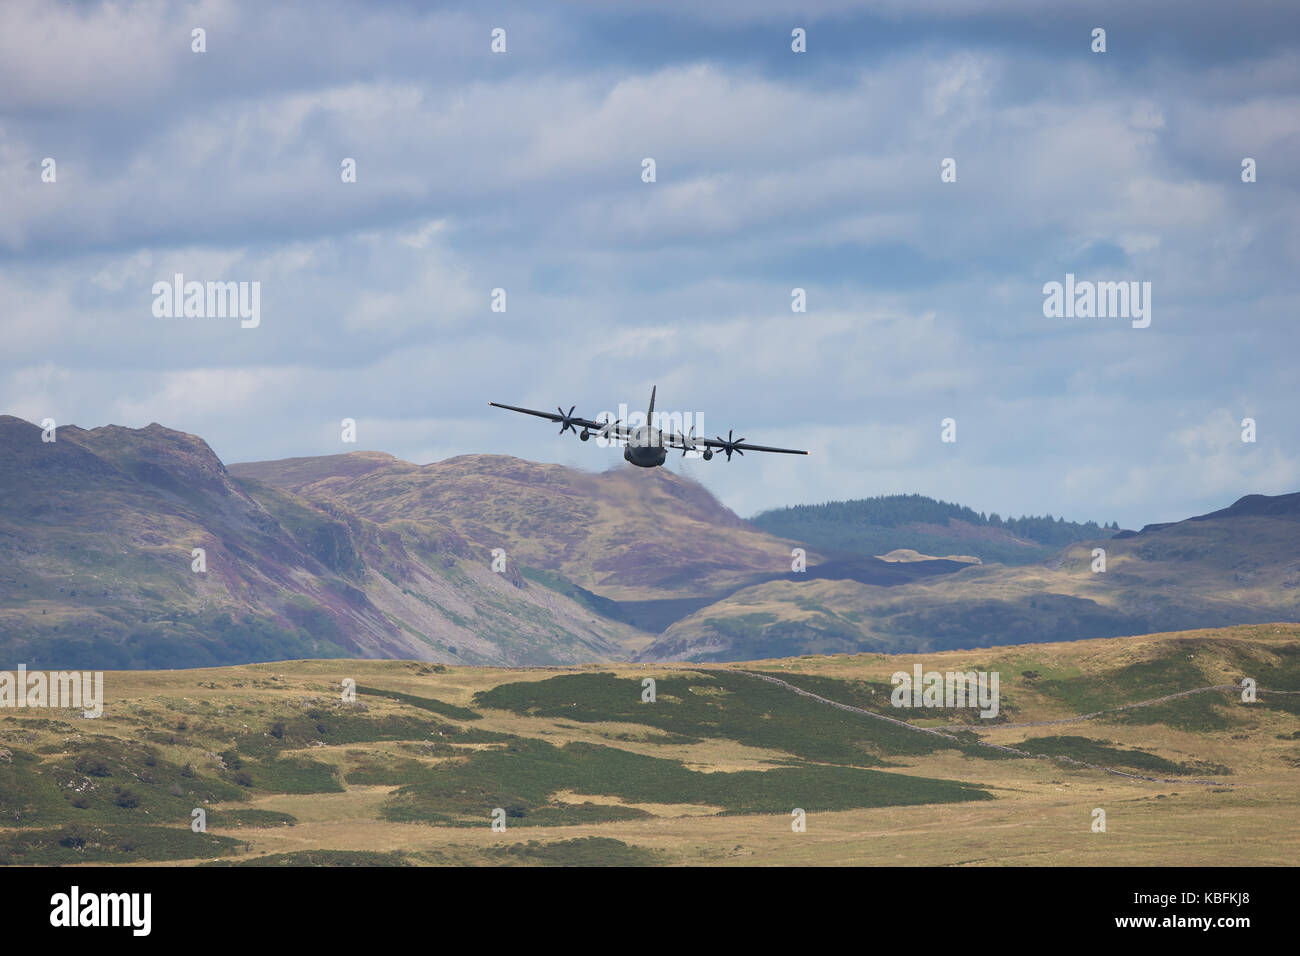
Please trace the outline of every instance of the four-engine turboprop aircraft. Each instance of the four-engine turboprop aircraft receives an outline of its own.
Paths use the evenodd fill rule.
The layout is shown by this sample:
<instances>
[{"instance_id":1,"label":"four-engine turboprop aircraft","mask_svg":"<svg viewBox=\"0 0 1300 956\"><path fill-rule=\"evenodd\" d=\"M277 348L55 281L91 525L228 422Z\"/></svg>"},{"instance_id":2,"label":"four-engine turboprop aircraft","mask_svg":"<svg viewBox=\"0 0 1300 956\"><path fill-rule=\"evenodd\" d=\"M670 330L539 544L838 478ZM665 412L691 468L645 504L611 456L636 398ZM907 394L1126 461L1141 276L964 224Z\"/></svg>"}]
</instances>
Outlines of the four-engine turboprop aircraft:
<instances>
[{"instance_id":1,"label":"four-engine turboprop aircraft","mask_svg":"<svg viewBox=\"0 0 1300 956\"><path fill-rule=\"evenodd\" d=\"M653 387L645 424L634 428L613 419L607 422L597 422L574 416L575 405L566 414L560 406L556 414L492 402L491 406L535 416L561 424L560 435L571 429L584 442L593 434L624 444L624 459L634 465L647 468L661 466L665 462L668 448L681 449L684 457L688 451L701 451L704 460L712 460L715 449L723 452L729 462L733 453L743 456L744 451L807 455L807 451L748 444L744 438L735 439L730 428L727 438L708 439L695 437L693 426L686 435L673 431L664 431L654 425L655 388Z\"/></svg>"}]
</instances>

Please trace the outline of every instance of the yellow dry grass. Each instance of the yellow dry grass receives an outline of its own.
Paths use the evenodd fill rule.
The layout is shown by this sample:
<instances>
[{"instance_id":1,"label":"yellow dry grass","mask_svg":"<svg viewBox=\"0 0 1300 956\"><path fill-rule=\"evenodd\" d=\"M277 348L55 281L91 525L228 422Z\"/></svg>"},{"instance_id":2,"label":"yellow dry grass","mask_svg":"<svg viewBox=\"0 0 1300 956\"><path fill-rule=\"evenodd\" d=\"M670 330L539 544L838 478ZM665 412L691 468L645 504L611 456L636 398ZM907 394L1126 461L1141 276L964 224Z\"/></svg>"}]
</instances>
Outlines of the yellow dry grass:
<instances>
[{"instance_id":1,"label":"yellow dry grass","mask_svg":"<svg viewBox=\"0 0 1300 956\"><path fill-rule=\"evenodd\" d=\"M237 806L290 813L299 821L292 827L224 829L222 833L247 843L251 855L327 849L409 852L432 860L478 863L480 848L526 840L549 842L599 835L656 851L667 864L750 865L1292 865L1300 856L1300 777L1293 714L1262 709L1252 713L1253 723L1222 732L1193 733L1158 724L1077 723L1041 728L977 726L983 740L1010 745L1063 734L1098 737L1178 761L1205 761L1233 768L1228 787L1135 780L1043 760L980 760L948 750L897 761L885 772L970 781L991 791L994 801L810 813L806 833L793 832L787 815L719 816L716 808L687 804L629 804L652 814L645 819L558 827L523 827L512 821L506 833L493 833L486 818L480 828L386 822L379 811L391 787L349 786L345 793L265 796ZM109 673L106 678L111 704L96 733L132 732L119 718L142 709L164 714L200 706L251 711L289 699L336 697L343 679L472 707L474 694L506 682L544 680L559 673L602 672L637 678L682 673L682 667L624 664L570 668L452 668L437 674L409 661L299 661L191 671ZM1203 642L1210 676L1228 682L1240 676L1213 660L1213 642L1247 641L1259 653L1300 639L1300 625L1277 624L1067 643L893 656L806 657L717 667L887 682L891 674L920 661L927 670L999 669L1012 676L1030 669L1059 676L1096 675L1168 652L1168 641ZM483 709L475 728L543 739L558 745L579 740L677 760L702 771L765 770L789 755L720 738L684 745L658 743L645 725L619 722L583 723ZM401 743L367 743L311 748L302 754L342 767L358 754L403 757ZM1020 721L1062 718L1060 702L1013 683ZM559 802L621 804L617 798L562 791ZM371 714L400 713L404 704L368 696ZM1093 832L1093 810L1106 813L1106 832ZM168 759L194 759L182 747Z\"/></svg>"}]
</instances>

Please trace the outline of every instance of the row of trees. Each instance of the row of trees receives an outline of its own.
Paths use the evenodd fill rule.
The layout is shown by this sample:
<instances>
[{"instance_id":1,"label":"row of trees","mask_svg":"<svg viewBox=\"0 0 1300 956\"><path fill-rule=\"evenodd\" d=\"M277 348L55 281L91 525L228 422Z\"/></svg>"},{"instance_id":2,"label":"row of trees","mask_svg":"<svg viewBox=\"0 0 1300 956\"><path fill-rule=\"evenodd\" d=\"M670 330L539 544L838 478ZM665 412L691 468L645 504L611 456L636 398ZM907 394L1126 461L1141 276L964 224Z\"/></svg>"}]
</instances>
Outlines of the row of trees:
<instances>
[{"instance_id":1,"label":"row of trees","mask_svg":"<svg viewBox=\"0 0 1300 956\"><path fill-rule=\"evenodd\" d=\"M761 526L778 525L789 530L802 523L847 526L897 527L912 524L931 524L946 526L951 518L974 525L1003 528L1018 537L1052 546L1069 544L1074 541L1107 536L1104 532L1120 530L1117 521L1104 526L1092 521L1084 523L1072 522L1051 515L1002 518L997 512L986 514L967 507L917 494L879 496L863 499L794 506L765 512L752 520Z\"/></svg>"}]
</instances>

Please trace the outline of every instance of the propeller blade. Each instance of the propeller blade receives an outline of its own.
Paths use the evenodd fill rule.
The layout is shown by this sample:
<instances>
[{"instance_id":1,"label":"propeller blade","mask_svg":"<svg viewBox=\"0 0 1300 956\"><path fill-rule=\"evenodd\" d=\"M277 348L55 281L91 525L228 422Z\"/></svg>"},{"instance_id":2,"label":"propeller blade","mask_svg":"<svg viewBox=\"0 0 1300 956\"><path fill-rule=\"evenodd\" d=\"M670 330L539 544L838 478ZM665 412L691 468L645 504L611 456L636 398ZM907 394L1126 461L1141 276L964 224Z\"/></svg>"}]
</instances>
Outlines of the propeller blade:
<instances>
[{"instance_id":1,"label":"propeller blade","mask_svg":"<svg viewBox=\"0 0 1300 956\"><path fill-rule=\"evenodd\" d=\"M578 430L572 421L573 414L576 409L575 403L566 414L561 406L556 407L561 419L561 428L559 434L562 435L568 430L573 430L576 434Z\"/></svg>"}]
</instances>

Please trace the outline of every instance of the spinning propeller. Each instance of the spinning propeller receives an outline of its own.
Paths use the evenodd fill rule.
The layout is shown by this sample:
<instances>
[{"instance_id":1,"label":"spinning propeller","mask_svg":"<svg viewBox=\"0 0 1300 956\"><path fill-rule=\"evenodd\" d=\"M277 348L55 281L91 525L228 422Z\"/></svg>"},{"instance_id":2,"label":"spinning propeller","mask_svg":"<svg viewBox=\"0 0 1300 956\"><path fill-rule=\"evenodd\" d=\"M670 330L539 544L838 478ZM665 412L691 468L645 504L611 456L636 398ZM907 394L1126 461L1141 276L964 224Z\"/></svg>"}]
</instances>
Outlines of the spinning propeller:
<instances>
[{"instance_id":1,"label":"spinning propeller","mask_svg":"<svg viewBox=\"0 0 1300 956\"><path fill-rule=\"evenodd\" d=\"M724 440L720 436L716 436L716 440L720 443L721 449L726 455L728 461L730 461L733 452L743 457L744 453L738 446L746 440L743 437L739 439L733 439L733 430L729 429L728 438Z\"/></svg>"}]
</instances>

